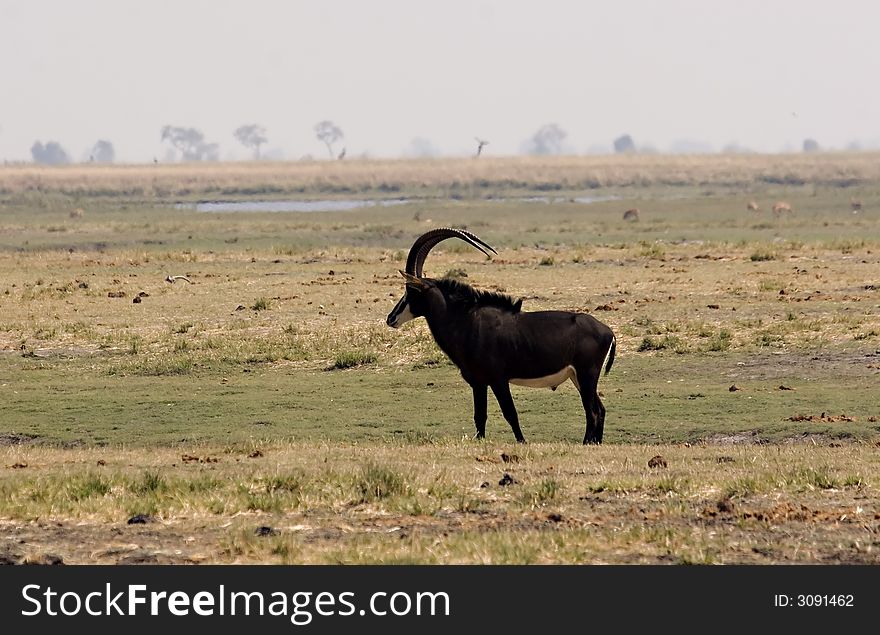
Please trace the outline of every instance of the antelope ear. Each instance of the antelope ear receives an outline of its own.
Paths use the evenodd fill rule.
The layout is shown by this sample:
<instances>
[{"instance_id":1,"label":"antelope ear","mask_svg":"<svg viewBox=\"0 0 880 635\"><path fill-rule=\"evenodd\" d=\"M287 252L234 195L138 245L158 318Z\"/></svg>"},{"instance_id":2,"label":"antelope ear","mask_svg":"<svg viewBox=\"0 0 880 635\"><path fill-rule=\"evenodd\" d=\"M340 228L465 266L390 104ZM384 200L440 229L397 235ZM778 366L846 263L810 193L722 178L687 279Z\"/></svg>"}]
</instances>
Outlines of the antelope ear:
<instances>
[{"instance_id":1,"label":"antelope ear","mask_svg":"<svg viewBox=\"0 0 880 635\"><path fill-rule=\"evenodd\" d=\"M399 270L399 273L405 278L406 284L414 286L421 289L427 288L428 284L423 280L402 270Z\"/></svg>"}]
</instances>

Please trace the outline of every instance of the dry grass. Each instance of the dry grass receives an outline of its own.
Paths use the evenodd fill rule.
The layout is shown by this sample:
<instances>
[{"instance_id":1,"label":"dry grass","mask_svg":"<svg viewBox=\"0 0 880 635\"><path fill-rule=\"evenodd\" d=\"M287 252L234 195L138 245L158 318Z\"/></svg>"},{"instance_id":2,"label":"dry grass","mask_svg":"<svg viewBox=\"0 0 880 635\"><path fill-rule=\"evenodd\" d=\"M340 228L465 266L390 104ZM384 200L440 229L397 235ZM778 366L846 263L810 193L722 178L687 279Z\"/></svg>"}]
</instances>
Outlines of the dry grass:
<instances>
[{"instance_id":1,"label":"dry grass","mask_svg":"<svg viewBox=\"0 0 880 635\"><path fill-rule=\"evenodd\" d=\"M861 187L866 210L854 216L842 189L805 186L785 194L796 210L791 219L747 214L743 192L710 194L689 189L639 190L640 223L624 223L619 216L633 201L617 200L594 204L478 201L428 201L412 207L323 215L205 214L113 199L102 202L45 194L10 195L3 203L0 283L0 527L0 558L15 561L58 553L66 562L674 562L877 562L877 405L864 398L877 384L879 253L876 186ZM473 434L468 389L436 348L423 321L392 331L383 320L403 290L398 271L412 236L440 224L468 226L499 249L492 261L453 241L436 248L425 268L428 275L467 274L467 283L525 298L524 308L587 310L614 328L619 345L614 370L600 385L609 412L605 447L582 448L583 412L571 386L551 391L514 390L529 446L501 445L511 434L492 403L488 444L461 439ZM159 188L189 193L262 182L273 169L281 189L304 178L336 177L330 188L393 183L473 183L479 170L521 172L511 187L538 187L553 166L559 188L586 181L600 159L454 162L208 165L64 169L4 168L6 190L51 189L135 191L160 172ZM693 183L705 178L760 178L761 170L818 170L822 179L875 179L862 154L797 157L604 158L627 178L673 178L677 168ZM770 201L779 192L763 190L747 197ZM186 275L192 282L166 283L168 275ZM149 516L147 524L126 524L137 514ZM68 209L82 205L84 216L71 219ZM9 187L15 169L23 180Z\"/></svg>"},{"instance_id":2,"label":"dry grass","mask_svg":"<svg viewBox=\"0 0 880 635\"><path fill-rule=\"evenodd\" d=\"M5 271L0 328L0 350L24 350L39 355L124 351L131 355L110 366L122 372L145 360L181 352L197 362L296 360L318 368L334 362L338 352L351 349L385 365L414 364L437 355L423 322L394 333L382 321L402 290L395 263L384 250L356 249L329 255L325 250L304 252L300 257L279 262L264 258L254 264L250 253L200 254L198 263L174 268L185 271L196 284L166 284L167 261L137 252L112 255L45 253L25 268L18 267L19 255L0 254L0 270ZM430 263L434 271L468 270L470 283L525 298L527 310L562 309L592 312L615 327L622 353L668 348L684 353L771 347L779 350L862 341L866 346L877 340L873 311L877 291L868 288L877 263L876 246L867 243L853 250L818 244L776 244L773 258L756 258L754 245L664 245L661 253L638 244L621 247L593 247L587 262L577 249L561 247L551 251L522 247L503 249L494 261L479 260L472 253L437 250ZM140 292L149 293L139 305L131 302Z\"/></svg>"},{"instance_id":3,"label":"dry grass","mask_svg":"<svg viewBox=\"0 0 880 635\"><path fill-rule=\"evenodd\" d=\"M437 563L743 563L822 562L880 563L876 540L880 525L877 488L880 471L876 448L862 444L819 448L808 444L783 447L613 446L590 448L552 443L517 447L487 443L451 442L416 445L260 444L166 448L147 454L110 448L69 450L16 447L0 451L0 526L20 539L5 549L15 557L38 557L50 552L72 563L154 562ZM147 524L126 524L129 517L147 515ZM663 467L648 467L651 457L663 455ZM258 527L271 527L271 535L257 535ZM508 473L515 482L500 485Z\"/></svg>"},{"instance_id":4,"label":"dry grass","mask_svg":"<svg viewBox=\"0 0 880 635\"><path fill-rule=\"evenodd\" d=\"M565 191L634 186L673 186L850 185L880 182L880 157L875 153L802 153L786 155L624 155L569 157L528 157L403 160L371 160L221 163L50 167L27 165L0 166L0 194L59 192L72 195L117 195L159 197L206 195L354 194L367 192L375 194L472 192L502 189L528 191Z\"/></svg>"}]
</instances>

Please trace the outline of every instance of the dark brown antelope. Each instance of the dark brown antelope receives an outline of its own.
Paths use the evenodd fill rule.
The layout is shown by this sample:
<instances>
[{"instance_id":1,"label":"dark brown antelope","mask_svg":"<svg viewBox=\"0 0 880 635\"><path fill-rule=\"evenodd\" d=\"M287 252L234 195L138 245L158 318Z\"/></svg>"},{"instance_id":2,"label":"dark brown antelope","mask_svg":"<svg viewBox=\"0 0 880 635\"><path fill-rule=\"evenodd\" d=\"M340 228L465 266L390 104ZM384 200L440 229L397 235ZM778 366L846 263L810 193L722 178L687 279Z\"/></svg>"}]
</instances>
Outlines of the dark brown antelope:
<instances>
[{"instance_id":1,"label":"dark brown antelope","mask_svg":"<svg viewBox=\"0 0 880 635\"><path fill-rule=\"evenodd\" d=\"M601 443L604 429L605 409L596 390L606 358L605 373L610 371L615 357L616 341L611 329L588 314L563 311L522 312L522 301L503 294L477 290L466 284L450 279L432 279L422 276L423 263L431 249L443 240L455 237L464 240L487 255L495 250L472 233L457 229L442 228L429 231L416 239L409 252L405 271L399 271L405 280L405 294L389 314L385 322L394 329L415 318L424 317L437 344L459 369L463 378L472 387L476 438L484 438L487 418L487 391L491 388L518 443L525 441L508 384L556 390L564 381L571 380L579 392L586 417L586 427L583 443Z\"/></svg>"}]
</instances>

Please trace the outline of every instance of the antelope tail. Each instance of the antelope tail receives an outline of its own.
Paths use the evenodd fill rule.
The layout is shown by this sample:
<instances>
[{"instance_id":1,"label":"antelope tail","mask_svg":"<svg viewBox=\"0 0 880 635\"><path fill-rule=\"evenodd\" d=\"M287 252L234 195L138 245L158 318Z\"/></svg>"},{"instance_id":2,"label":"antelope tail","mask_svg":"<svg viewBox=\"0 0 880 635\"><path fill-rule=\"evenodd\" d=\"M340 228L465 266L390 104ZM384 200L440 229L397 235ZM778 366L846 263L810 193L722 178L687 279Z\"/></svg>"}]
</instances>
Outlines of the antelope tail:
<instances>
[{"instance_id":1,"label":"antelope tail","mask_svg":"<svg viewBox=\"0 0 880 635\"><path fill-rule=\"evenodd\" d=\"M607 361L605 369L606 376L610 371L612 367L615 358L616 350L616 339L613 335L612 338L611 345L608 354Z\"/></svg>"}]
</instances>

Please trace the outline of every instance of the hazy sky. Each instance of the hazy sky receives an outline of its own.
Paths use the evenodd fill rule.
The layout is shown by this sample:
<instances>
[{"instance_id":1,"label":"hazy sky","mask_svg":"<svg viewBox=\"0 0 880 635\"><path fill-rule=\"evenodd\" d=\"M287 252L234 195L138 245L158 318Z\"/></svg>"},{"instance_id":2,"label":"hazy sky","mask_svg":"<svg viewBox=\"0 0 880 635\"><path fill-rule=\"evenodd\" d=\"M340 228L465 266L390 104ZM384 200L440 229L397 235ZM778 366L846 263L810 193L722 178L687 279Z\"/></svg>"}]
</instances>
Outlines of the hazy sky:
<instances>
[{"instance_id":1,"label":"hazy sky","mask_svg":"<svg viewBox=\"0 0 880 635\"><path fill-rule=\"evenodd\" d=\"M268 129L268 150L282 151L287 158L327 154L312 132L315 122L329 118L343 128L348 155L399 156L408 152L414 137L426 138L443 154L472 154L476 135L491 141L485 152L496 155L519 153L525 140L545 123L558 123L566 132L569 151L580 154L609 145L621 133L630 133L638 144L668 150L679 140L707 141L716 151L731 142L760 151L799 150L804 137L815 137L823 147L843 148L853 141L880 147L880 3L872 1L708 0L535 1L503 0L276 0L0 0L0 159L29 160L33 141L57 140L78 160L99 138L113 141L118 160L137 162L166 157L159 130L166 124L198 128L221 146L221 158L245 158L250 155L231 134L242 123L259 123Z\"/></svg>"}]
</instances>

